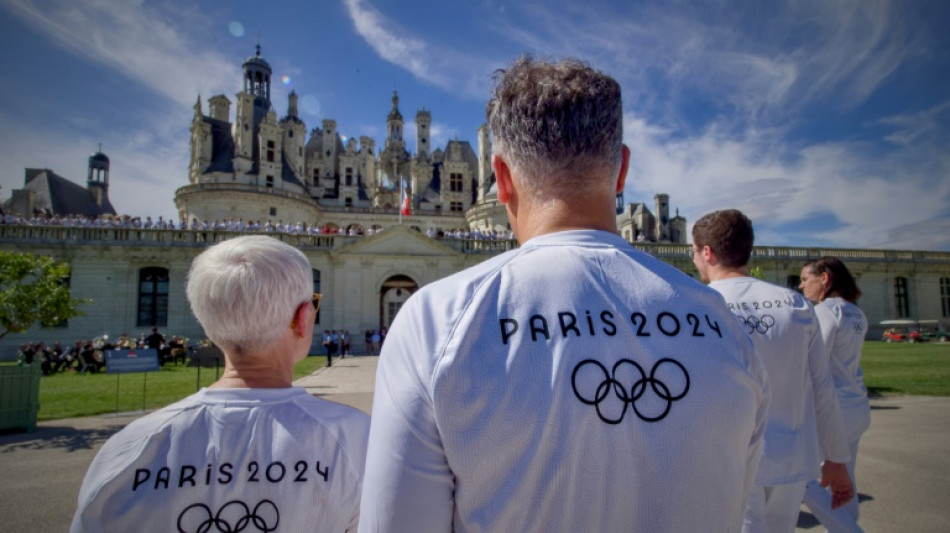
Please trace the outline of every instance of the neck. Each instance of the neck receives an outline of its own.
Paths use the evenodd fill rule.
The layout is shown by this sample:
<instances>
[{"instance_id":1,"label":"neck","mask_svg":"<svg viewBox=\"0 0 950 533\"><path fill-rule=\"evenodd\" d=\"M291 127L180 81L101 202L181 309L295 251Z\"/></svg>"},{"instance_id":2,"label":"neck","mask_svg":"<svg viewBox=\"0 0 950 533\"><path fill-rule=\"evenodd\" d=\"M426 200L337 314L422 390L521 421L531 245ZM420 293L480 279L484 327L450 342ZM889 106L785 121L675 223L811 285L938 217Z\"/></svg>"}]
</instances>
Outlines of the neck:
<instances>
[{"instance_id":1,"label":"neck","mask_svg":"<svg viewBox=\"0 0 950 533\"><path fill-rule=\"evenodd\" d=\"M616 217L613 210L613 199L606 200L599 198L567 201L559 198L543 203L522 203L513 226L519 243L523 243L535 237L550 233L572 230L602 230L617 234Z\"/></svg>"},{"instance_id":2,"label":"neck","mask_svg":"<svg viewBox=\"0 0 950 533\"><path fill-rule=\"evenodd\" d=\"M225 368L220 379L209 387L214 388L284 388L292 386L294 363L300 358L294 358L289 355L295 352L285 349L284 343L279 343L275 348L261 353L245 354L236 354L225 350Z\"/></svg>"},{"instance_id":3,"label":"neck","mask_svg":"<svg viewBox=\"0 0 950 533\"><path fill-rule=\"evenodd\" d=\"M708 274L710 282L740 277L748 277L749 275L747 266L737 267L732 267L716 266L710 268Z\"/></svg>"}]
</instances>

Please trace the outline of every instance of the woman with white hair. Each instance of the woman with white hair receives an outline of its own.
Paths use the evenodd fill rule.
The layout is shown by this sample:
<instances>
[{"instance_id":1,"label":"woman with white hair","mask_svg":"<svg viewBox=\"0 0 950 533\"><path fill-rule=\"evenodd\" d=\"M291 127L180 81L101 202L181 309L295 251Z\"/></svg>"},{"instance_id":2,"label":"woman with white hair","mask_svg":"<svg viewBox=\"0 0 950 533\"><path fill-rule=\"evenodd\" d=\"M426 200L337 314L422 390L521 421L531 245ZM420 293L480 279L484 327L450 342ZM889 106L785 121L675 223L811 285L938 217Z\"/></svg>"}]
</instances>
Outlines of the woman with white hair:
<instances>
[{"instance_id":1,"label":"woman with white hair","mask_svg":"<svg viewBox=\"0 0 950 533\"><path fill-rule=\"evenodd\" d=\"M84 478L71 531L211 531L237 531L252 524L256 530L312 531L352 531L358 526L360 492L370 417L356 409L317 398L292 385L294 363L306 357L311 346L318 295L312 293L311 265L301 251L268 236L242 236L217 244L195 258L187 279L187 295L193 311L208 337L223 351L226 365L223 375L212 386L134 422L108 440L97 455Z\"/></svg>"}]
</instances>

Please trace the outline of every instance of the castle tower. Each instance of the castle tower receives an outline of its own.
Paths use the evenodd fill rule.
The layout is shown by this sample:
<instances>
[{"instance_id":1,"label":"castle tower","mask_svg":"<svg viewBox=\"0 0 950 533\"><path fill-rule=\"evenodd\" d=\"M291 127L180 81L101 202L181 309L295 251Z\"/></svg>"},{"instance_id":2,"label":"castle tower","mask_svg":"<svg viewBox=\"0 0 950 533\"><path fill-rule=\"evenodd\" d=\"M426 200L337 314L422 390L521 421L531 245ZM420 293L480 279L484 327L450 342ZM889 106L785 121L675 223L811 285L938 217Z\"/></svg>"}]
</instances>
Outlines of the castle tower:
<instances>
[{"instance_id":1,"label":"castle tower","mask_svg":"<svg viewBox=\"0 0 950 533\"><path fill-rule=\"evenodd\" d=\"M424 109L417 111L416 115L417 133L417 156L423 158L428 158L430 150L430 140L431 113Z\"/></svg>"},{"instance_id":2,"label":"castle tower","mask_svg":"<svg viewBox=\"0 0 950 533\"><path fill-rule=\"evenodd\" d=\"M99 149L100 150L90 156L88 162L88 168L87 187L94 197L97 205L101 207L105 204L108 204L108 196L109 174L110 160L105 154L101 152L101 143Z\"/></svg>"},{"instance_id":3,"label":"castle tower","mask_svg":"<svg viewBox=\"0 0 950 533\"><path fill-rule=\"evenodd\" d=\"M272 71L269 65L261 56L261 49L259 43L256 48L256 54L248 58L243 64L244 74L244 87L242 92L237 94L237 110L235 122L232 129L232 133L235 145L234 167L237 172L247 173L252 167L254 160L260 157L260 149L257 142L257 131L260 124L265 118L271 106L270 101L270 78Z\"/></svg>"},{"instance_id":4,"label":"castle tower","mask_svg":"<svg viewBox=\"0 0 950 533\"><path fill-rule=\"evenodd\" d=\"M305 124L298 116L298 98L294 90L288 95L288 114L280 120L282 131L282 142L283 156L289 162L293 172L301 181L305 181L305 163L304 148L306 132Z\"/></svg>"},{"instance_id":5,"label":"castle tower","mask_svg":"<svg viewBox=\"0 0 950 533\"><path fill-rule=\"evenodd\" d=\"M386 142L386 150L404 150L405 144L403 137L403 118L398 108L399 99L396 91L394 91L392 99L393 106L387 118L387 128L388 134Z\"/></svg>"},{"instance_id":6,"label":"castle tower","mask_svg":"<svg viewBox=\"0 0 950 533\"><path fill-rule=\"evenodd\" d=\"M669 195L665 194L658 194L654 196L655 204L656 218L655 222L657 242L669 242L670 238L669 223Z\"/></svg>"},{"instance_id":7,"label":"castle tower","mask_svg":"<svg viewBox=\"0 0 950 533\"><path fill-rule=\"evenodd\" d=\"M478 128L477 134L478 152L479 162L477 180L478 180L477 203L482 204L490 189L490 177L492 172L491 165L491 147L487 123Z\"/></svg>"},{"instance_id":8,"label":"castle tower","mask_svg":"<svg viewBox=\"0 0 950 533\"><path fill-rule=\"evenodd\" d=\"M261 56L261 47L259 43L256 47L256 54L248 58L243 64L244 74L244 93L252 95L256 99L262 101L266 108L270 108L270 78L272 71L269 65Z\"/></svg>"},{"instance_id":9,"label":"castle tower","mask_svg":"<svg viewBox=\"0 0 950 533\"><path fill-rule=\"evenodd\" d=\"M225 95L216 95L209 99L209 111L211 118L217 120L225 122L229 122L230 118L230 108L231 102Z\"/></svg>"},{"instance_id":10,"label":"castle tower","mask_svg":"<svg viewBox=\"0 0 950 533\"><path fill-rule=\"evenodd\" d=\"M189 174L189 183L196 183L202 173L210 163L212 155L212 147L213 143L210 124L206 123L202 110L200 93L194 106L194 113L191 128ZM214 113L215 107L212 103L212 113ZM214 102L214 97L209 101Z\"/></svg>"}]
</instances>

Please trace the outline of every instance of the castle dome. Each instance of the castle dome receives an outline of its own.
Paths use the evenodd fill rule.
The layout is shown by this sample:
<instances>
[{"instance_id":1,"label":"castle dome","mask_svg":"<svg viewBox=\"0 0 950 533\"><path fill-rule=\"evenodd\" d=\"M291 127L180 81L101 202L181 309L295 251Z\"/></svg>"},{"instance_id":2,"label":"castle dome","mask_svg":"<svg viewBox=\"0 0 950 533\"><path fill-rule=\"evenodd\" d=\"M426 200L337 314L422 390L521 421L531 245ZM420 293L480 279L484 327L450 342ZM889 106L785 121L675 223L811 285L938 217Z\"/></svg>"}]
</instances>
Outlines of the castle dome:
<instances>
[{"instance_id":1,"label":"castle dome","mask_svg":"<svg viewBox=\"0 0 950 533\"><path fill-rule=\"evenodd\" d=\"M269 64L261 55L261 48L259 43L256 48L256 53L253 55L248 57L243 64L243 66L246 70L249 67L256 67L260 69L265 70L270 74L272 70Z\"/></svg>"},{"instance_id":2,"label":"castle dome","mask_svg":"<svg viewBox=\"0 0 950 533\"><path fill-rule=\"evenodd\" d=\"M89 156L89 164L96 163L105 164L107 167L110 163L110 160L105 154L99 151Z\"/></svg>"}]
</instances>

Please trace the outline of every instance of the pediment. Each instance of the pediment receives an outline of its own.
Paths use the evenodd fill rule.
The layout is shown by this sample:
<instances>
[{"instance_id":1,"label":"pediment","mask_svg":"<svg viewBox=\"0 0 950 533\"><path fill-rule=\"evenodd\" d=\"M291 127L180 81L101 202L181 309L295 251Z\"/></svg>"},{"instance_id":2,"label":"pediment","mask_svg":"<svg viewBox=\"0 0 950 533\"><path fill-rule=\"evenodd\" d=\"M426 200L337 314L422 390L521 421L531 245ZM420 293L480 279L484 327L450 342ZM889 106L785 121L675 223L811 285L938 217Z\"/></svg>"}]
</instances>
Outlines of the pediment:
<instances>
[{"instance_id":1,"label":"pediment","mask_svg":"<svg viewBox=\"0 0 950 533\"><path fill-rule=\"evenodd\" d=\"M406 226L395 226L372 235L362 238L353 243L340 248L333 252L336 255L415 256L459 256L460 252L440 242Z\"/></svg>"}]
</instances>

